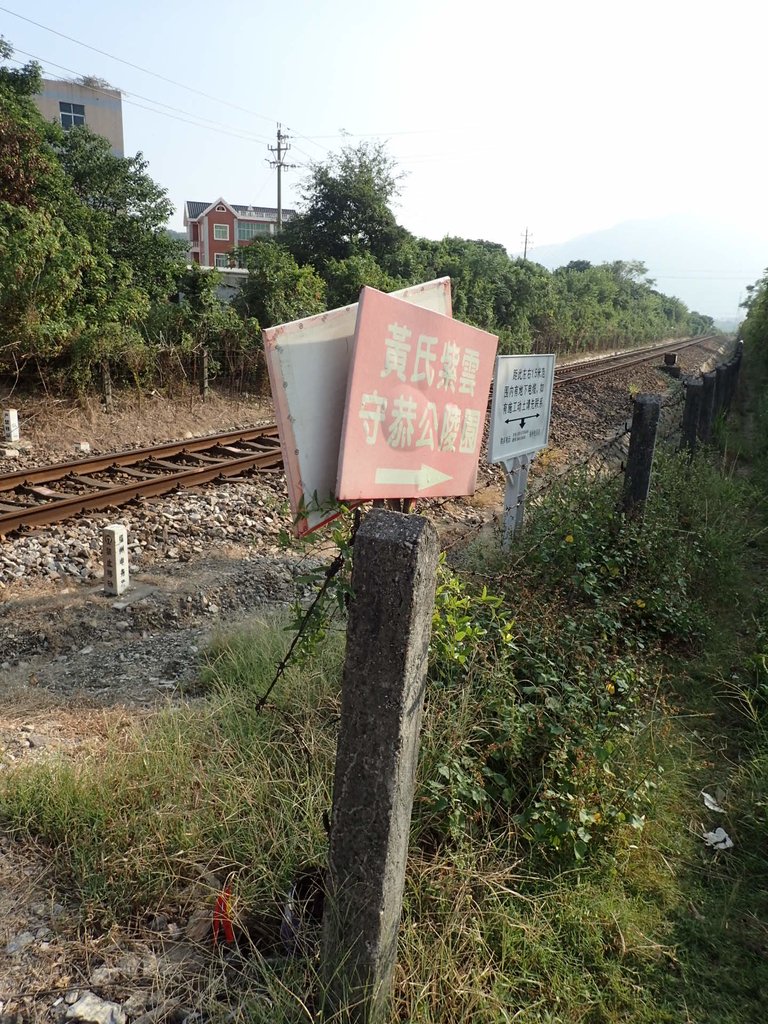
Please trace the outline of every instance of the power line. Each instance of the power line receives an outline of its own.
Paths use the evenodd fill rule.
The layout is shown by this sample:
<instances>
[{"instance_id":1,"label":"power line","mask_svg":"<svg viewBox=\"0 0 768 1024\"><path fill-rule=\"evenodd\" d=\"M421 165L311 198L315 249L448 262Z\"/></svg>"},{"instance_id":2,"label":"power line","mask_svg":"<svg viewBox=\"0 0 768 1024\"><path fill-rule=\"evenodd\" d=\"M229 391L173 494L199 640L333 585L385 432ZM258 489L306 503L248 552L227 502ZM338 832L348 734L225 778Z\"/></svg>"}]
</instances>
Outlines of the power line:
<instances>
[{"instance_id":1,"label":"power line","mask_svg":"<svg viewBox=\"0 0 768 1024\"><path fill-rule=\"evenodd\" d=\"M1 5L0 10L28 23L131 68L210 100L216 103L225 105L271 123L276 123L278 119L255 111L228 100L218 97L149 69L45 25ZM317 142L318 139L328 139L350 137L360 138L394 136L417 134L427 134L438 131L438 129L411 130L391 132L365 133L344 132L337 134L309 136L290 128L295 136L316 145L325 152L329 152L328 148ZM47 62L54 66L59 66L51 62ZM313 158L305 153L309 160Z\"/></svg>"},{"instance_id":2,"label":"power line","mask_svg":"<svg viewBox=\"0 0 768 1024\"><path fill-rule=\"evenodd\" d=\"M125 102L161 115L163 111L143 106L127 97L134 97L167 109L194 119L185 122L202 127L215 126L210 130L215 130L247 140L267 143L269 139L233 125L229 125L207 118L143 95L126 90L118 89ZM15 51L43 64L72 74L81 78L85 77L78 71L15 47ZM103 88L79 82L78 84L95 92L105 92ZM23 63L12 58L13 62L21 65ZM173 118L180 121L186 118ZM173 116L166 113L164 116Z\"/></svg>"},{"instance_id":3,"label":"power line","mask_svg":"<svg viewBox=\"0 0 768 1024\"><path fill-rule=\"evenodd\" d=\"M17 18L60 37L122 64L163 81L218 103L226 105L261 119L274 123L277 119L261 114L222 98L216 97L194 87L182 83L84 42L18 13L0 5L0 10Z\"/></svg>"}]
</instances>

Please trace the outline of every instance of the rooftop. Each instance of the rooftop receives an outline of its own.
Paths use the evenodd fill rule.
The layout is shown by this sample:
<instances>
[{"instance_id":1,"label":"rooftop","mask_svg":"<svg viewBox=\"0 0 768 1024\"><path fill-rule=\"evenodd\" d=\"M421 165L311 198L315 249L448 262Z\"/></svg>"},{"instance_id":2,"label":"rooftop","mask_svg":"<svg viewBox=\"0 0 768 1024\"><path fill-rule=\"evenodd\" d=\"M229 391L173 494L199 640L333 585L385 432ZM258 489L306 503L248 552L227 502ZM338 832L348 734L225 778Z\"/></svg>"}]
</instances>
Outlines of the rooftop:
<instances>
[{"instance_id":1,"label":"rooftop","mask_svg":"<svg viewBox=\"0 0 768 1024\"><path fill-rule=\"evenodd\" d=\"M239 218L267 221L277 221L277 208L270 208L246 205L227 203L235 212ZM188 219L195 220L211 206L211 202L186 201L186 210ZM283 208L282 212L283 220L290 220L295 214L295 210Z\"/></svg>"}]
</instances>

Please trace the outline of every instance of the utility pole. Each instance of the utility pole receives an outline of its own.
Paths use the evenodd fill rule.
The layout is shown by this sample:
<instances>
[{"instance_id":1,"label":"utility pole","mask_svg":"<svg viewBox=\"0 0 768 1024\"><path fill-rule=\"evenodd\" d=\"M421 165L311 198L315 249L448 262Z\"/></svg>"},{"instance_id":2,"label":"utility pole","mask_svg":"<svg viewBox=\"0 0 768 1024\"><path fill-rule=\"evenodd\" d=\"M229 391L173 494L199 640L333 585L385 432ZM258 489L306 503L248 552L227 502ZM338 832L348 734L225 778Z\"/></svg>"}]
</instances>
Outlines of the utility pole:
<instances>
[{"instance_id":1,"label":"utility pole","mask_svg":"<svg viewBox=\"0 0 768 1024\"><path fill-rule=\"evenodd\" d=\"M526 226L525 232L523 238L524 244L524 248L523 259L526 261L529 242L529 229ZM530 241L532 244L532 235Z\"/></svg>"},{"instance_id":2,"label":"utility pole","mask_svg":"<svg viewBox=\"0 0 768 1024\"><path fill-rule=\"evenodd\" d=\"M269 161L271 167L276 168L277 172L277 233L281 233L283 220L282 215L282 170L296 167L295 165L285 163L284 159L285 155L291 148L287 143L289 136L282 132L280 123L277 124L277 145L274 147L268 146L269 151L276 154L276 158Z\"/></svg>"}]
</instances>

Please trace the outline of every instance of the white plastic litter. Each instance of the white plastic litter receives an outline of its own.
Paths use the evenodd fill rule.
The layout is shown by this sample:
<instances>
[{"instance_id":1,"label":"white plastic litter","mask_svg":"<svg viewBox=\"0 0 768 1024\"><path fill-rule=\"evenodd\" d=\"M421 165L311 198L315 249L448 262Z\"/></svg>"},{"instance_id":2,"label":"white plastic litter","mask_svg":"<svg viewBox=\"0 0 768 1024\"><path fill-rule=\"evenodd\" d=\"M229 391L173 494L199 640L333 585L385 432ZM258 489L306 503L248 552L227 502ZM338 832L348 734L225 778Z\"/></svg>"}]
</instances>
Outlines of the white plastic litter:
<instances>
[{"instance_id":1,"label":"white plastic litter","mask_svg":"<svg viewBox=\"0 0 768 1024\"><path fill-rule=\"evenodd\" d=\"M724 809L712 795L704 791L701 792L705 806L711 811L719 813L725 813Z\"/></svg>"},{"instance_id":2,"label":"white plastic litter","mask_svg":"<svg viewBox=\"0 0 768 1024\"><path fill-rule=\"evenodd\" d=\"M715 830L704 834L703 837L706 844L717 850L725 850L733 847L734 843L721 826Z\"/></svg>"}]
</instances>

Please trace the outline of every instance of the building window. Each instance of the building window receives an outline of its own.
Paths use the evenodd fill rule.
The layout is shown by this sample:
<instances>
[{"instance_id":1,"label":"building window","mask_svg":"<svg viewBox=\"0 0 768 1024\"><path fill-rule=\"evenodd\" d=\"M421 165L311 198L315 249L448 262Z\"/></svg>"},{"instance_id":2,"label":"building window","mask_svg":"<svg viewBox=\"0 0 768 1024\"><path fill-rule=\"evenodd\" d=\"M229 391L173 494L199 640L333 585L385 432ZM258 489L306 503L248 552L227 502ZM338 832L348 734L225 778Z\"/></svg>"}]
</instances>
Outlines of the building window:
<instances>
[{"instance_id":1,"label":"building window","mask_svg":"<svg viewBox=\"0 0 768 1024\"><path fill-rule=\"evenodd\" d=\"M237 235L238 241L251 241L256 237L271 234L271 224L267 222L239 221L238 224Z\"/></svg>"},{"instance_id":2,"label":"building window","mask_svg":"<svg viewBox=\"0 0 768 1024\"><path fill-rule=\"evenodd\" d=\"M226 212L226 210L225 206L220 204L216 206L216 212Z\"/></svg>"},{"instance_id":3,"label":"building window","mask_svg":"<svg viewBox=\"0 0 768 1024\"><path fill-rule=\"evenodd\" d=\"M85 114L84 105L65 102L59 102L61 124L64 129L69 129L74 126L85 125Z\"/></svg>"},{"instance_id":4,"label":"building window","mask_svg":"<svg viewBox=\"0 0 768 1024\"><path fill-rule=\"evenodd\" d=\"M214 258L215 260L214 266L218 268L228 268L230 263L230 259L228 254L216 253Z\"/></svg>"},{"instance_id":5,"label":"building window","mask_svg":"<svg viewBox=\"0 0 768 1024\"><path fill-rule=\"evenodd\" d=\"M229 231L229 225L225 224L214 224L214 240L219 241L229 241L230 236Z\"/></svg>"}]
</instances>

